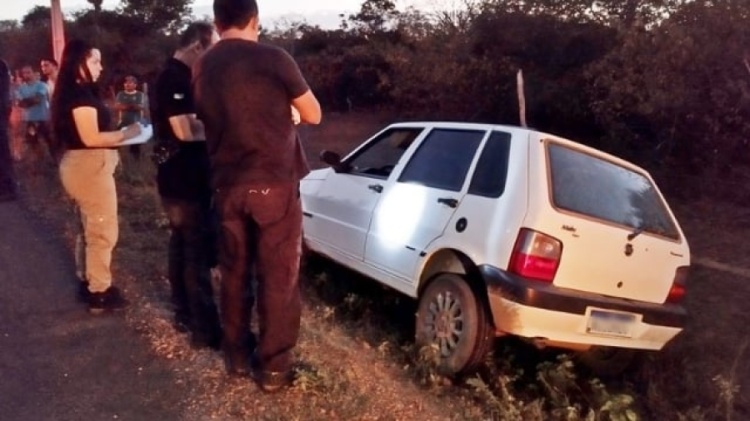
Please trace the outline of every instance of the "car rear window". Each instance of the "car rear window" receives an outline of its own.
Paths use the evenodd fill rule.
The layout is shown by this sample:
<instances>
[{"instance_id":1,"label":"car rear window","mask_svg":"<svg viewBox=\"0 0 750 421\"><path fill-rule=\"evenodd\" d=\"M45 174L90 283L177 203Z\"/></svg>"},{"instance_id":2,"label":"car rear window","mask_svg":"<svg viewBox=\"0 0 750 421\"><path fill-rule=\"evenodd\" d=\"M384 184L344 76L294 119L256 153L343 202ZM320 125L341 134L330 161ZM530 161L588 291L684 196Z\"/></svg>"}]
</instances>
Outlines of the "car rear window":
<instances>
[{"instance_id":1,"label":"car rear window","mask_svg":"<svg viewBox=\"0 0 750 421\"><path fill-rule=\"evenodd\" d=\"M609 161L554 143L549 142L548 147L552 184L552 194L553 204L559 208L632 228L634 232L647 232L679 240L679 234L663 200L649 179L643 175Z\"/></svg>"}]
</instances>

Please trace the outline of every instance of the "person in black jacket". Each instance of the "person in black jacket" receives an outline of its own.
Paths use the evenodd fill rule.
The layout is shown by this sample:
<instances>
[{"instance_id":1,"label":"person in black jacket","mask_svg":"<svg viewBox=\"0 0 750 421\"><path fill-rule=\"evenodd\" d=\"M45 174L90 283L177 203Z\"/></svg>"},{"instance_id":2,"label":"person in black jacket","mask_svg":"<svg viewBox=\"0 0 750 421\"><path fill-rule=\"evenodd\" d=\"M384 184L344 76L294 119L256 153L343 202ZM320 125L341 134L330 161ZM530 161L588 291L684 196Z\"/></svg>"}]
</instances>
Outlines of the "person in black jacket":
<instances>
[{"instance_id":1,"label":"person in black jacket","mask_svg":"<svg viewBox=\"0 0 750 421\"><path fill-rule=\"evenodd\" d=\"M11 75L7 64L4 60L0 59L0 202L9 201L16 199L16 185L13 168L9 142L9 119L11 111L10 92Z\"/></svg>"},{"instance_id":2,"label":"person in black jacket","mask_svg":"<svg viewBox=\"0 0 750 421\"><path fill-rule=\"evenodd\" d=\"M203 124L196 119L191 86L191 65L219 38L210 23L197 22L188 26L182 34L178 49L168 61L156 81L152 115L159 143L155 157L158 164L157 184L163 207L168 217L171 231L168 255L168 274L175 311L175 325L178 330L190 330L193 347L207 347L218 349L221 342L221 331L210 279L210 268L216 265L215 238L210 209L212 192L210 187L209 164Z\"/></svg>"}]
</instances>

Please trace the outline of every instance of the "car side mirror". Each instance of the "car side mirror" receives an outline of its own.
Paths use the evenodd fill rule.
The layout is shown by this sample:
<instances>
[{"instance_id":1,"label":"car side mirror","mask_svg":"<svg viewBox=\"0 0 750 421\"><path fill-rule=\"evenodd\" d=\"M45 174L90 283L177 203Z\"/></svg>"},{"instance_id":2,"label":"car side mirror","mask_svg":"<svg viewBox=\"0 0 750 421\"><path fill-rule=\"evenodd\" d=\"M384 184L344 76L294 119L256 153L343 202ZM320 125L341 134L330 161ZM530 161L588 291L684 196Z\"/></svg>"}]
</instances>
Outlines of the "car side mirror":
<instances>
[{"instance_id":1,"label":"car side mirror","mask_svg":"<svg viewBox=\"0 0 750 421\"><path fill-rule=\"evenodd\" d=\"M344 172L344 166L341 161L341 157L338 153L326 150L323 150L320 154L320 160L334 169L335 172Z\"/></svg>"}]
</instances>

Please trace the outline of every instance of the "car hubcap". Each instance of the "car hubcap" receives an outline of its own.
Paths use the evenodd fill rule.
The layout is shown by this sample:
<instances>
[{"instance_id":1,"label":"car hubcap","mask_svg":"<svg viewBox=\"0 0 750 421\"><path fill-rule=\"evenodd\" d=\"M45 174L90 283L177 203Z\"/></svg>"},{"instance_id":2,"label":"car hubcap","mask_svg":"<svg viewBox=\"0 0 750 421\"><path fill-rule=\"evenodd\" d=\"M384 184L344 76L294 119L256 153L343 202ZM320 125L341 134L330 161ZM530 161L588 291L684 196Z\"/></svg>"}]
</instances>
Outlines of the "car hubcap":
<instances>
[{"instance_id":1,"label":"car hubcap","mask_svg":"<svg viewBox=\"0 0 750 421\"><path fill-rule=\"evenodd\" d=\"M434 342L438 345L441 356L446 357L450 356L464 335L463 314L460 300L449 292L445 292L437 295L429 305L429 312L426 319L426 328Z\"/></svg>"}]
</instances>

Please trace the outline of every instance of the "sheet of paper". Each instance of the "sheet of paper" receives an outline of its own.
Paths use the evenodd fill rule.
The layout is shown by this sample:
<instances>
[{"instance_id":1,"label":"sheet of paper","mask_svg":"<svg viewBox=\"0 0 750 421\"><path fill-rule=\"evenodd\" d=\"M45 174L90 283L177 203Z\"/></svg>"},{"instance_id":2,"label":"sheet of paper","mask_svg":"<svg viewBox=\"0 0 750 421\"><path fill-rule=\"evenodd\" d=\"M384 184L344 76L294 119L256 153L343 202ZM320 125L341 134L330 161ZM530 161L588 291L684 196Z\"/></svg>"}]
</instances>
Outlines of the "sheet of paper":
<instances>
[{"instance_id":1,"label":"sheet of paper","mask_svg":"<svg viewBox=\"0 0 750 421\"><path fill-rule=\"evenodd\" d=\"M153 125L149 124L142 124L138 123L141 125L141 133L137 136L133 138L128 139L118 144L118 146L125 146L129 145L142 144L148 142L153 136Z\"/></svg>"}]
</instances>

